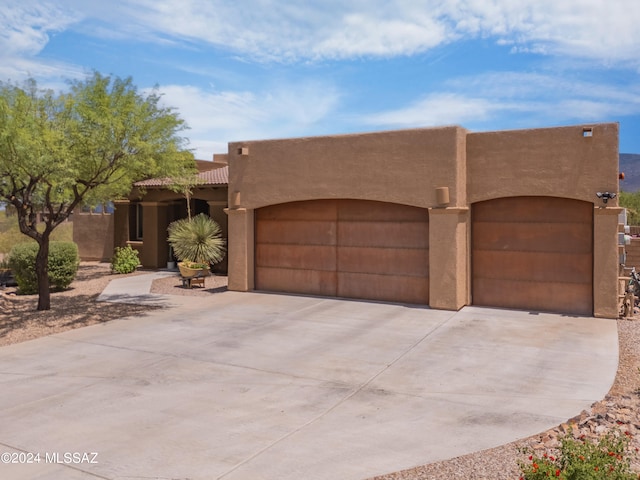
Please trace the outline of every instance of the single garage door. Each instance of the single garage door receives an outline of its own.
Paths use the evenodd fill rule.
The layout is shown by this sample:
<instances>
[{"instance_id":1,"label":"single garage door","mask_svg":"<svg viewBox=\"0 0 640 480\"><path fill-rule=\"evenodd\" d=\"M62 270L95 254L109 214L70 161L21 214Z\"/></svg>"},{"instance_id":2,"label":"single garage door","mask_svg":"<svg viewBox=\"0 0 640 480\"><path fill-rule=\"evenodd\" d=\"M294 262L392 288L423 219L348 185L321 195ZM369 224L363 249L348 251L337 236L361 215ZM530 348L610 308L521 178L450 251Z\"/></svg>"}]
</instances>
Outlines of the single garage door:
<instances>
[{"instance_id":1,"label":"single garage door","mask_svg":"<svg viewBox=\"0 0 640 480\"><path fill-rule=\"evenodd\" d=\"M516 197L498 199L477 203L472 206L472 296L473 304L478 305L590 315L593 313L593 205L587 202L549 197Z\"/></svg>"},{"instance_id":2,"label":"single garage door","mask_svg":"<svg viewBox=\"0 0 640 480\"><path fill-rule=\"evenodd\" d=\"M256 210L255 287L260 290L423 304L428 304L429 298L428 210L420 208L380 202L356 200L318 200L275 205Z\"/></svg>"}]
</instances>

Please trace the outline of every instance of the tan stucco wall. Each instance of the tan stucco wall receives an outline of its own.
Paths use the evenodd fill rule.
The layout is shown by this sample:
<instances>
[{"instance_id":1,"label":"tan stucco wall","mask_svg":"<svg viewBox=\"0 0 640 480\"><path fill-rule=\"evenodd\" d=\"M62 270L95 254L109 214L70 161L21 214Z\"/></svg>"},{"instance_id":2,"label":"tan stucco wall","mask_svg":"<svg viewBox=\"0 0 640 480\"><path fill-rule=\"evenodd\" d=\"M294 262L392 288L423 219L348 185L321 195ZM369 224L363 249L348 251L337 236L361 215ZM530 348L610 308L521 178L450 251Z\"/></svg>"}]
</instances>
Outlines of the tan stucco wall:
<instances>
[{"instance_id":1,"label":"tan stucco wall","mask_svg":"<svg viewBox=\"0 0 640 480\"><path fill-rule=\"evenodd\" d=\"M583 137L584 126L580 126L480 133L468 133L467 138L467 155L468 203L473 203L494 198L516 196L554 196L586 201L602 205L594 194L599 191L618 192L618 125L614 123L587 125L594 132L591 137ZM617 199L609 202L608 206L617 206Z\"/></svg>"},{"instance_id":2,"label":"tan stucco wall","mask_svg":"<svg viewBox=\"0 0 640 480\"><path fill-rule=\"evenodd\" d=\"M424 207L436 206L436 187L449 186L451 206L465 206L465 130L459 127L445 127L378 133L229 143L230 207L239 194L239 207L253 209L273 204L312 199L343 198L373 200ZM247 156L237 153L242 147L248 151Z\"/></svg>"},{"instance_id":3,"label":"tan stucco wall","mask_svg":"<svg viewBox=\"0 0 640 480\"><path fill-rule=\"evenodd\" d=\"M114 215L106 214L101 214L81 213L78 211L74 213L73 222L73 240L78 246L80 258L84 261L110 261L114 252Z\"/></svg>"},{"instance_id":4,"label":"tan stucco wall","mask_svg":"<svg viewBox=\"0 0 640 480\"><path fill-rule=\"evenodd\" d=\"M617 200L610 200L607 209L595 194L599 191L618 192L618 124L609 123L566 127L479 133L470 133L460 127L449 127L351 135L229 143L229 289L246 291L254 289L254 210L265 206L296 201L335 198L373 200L430 208L430 306L455 310L470 302L470 206L476 202L503 197L526 196L554 196L586 201L594 204L594 316L610 317L617 316ZM437 187L448 187L450 199L446 209L436 204ZM591 135L583 135L585 127L591 128Z\"/></svg>"},{"instance_id":5,"label":"tan stucco wall","mask_svg":"<svg viewBox=\"0 0 640 480\"><path fill-rule=\"evenodd\" d=\"M637 271L640 271L640 238L635 237L631 239L631 243L625 247L626 255L626 262L625 267L630 268L635 267Z\"/></svg>"},{"instance_id":6,"label":"tan stucco wall","mask_svg":"<svg viewBox=\"0 0 640 480\"><path fill-rule=\"evenodd\" d=\"M431 307L450 310L458 310L469 302L468 261L469 218L470 213L468 208L432 208L429 213L429 255L430 299L429 303Z\"/></svg>"},{"instance_id":7,"label":"tan stucco wall","mask_svg":"<svg viewBox=\"0 0 640 480\"><path fill-rule=\"evenodd\" d=\"M479 133L470 133L459 127L450 127L325 137L229 143L230 178L229 195L229 289L253 290L253 210L264 206L295 201L328 198L346 198L375 200L430 208L430 305L437 308L457 309L470 302L470 217L468 209L472 203L499 197L544 195L577 199L604 206L595 196L596 191L618 192L618 124L588 125L592 132L591 136L583 136L585 126ZM607 209L597 208L594 215L594 315L610 317L617 315L617 249L616 245L617 219L613 213L618 201L611 200ZM439 187L449 187L449 208L437 208L435 189Z\"/></svg>"},{"instance_id":8,"label":"tan stucco wall","mask_svg":"<svg viewBox=\"0 0 640 480\"><path fill-rule=\"evenodd\" d=\"M614 318L618 316L618 279L619 267L618 244L618 216L622 209L613 207L607 208L595 207L594 213L594 317Z\"/></svg>"},{"instance_id":9,"label":"tan stucco wall","mask_svg":"<svg viewBox=\"0 0 640 480\"><path fill-rule=\"evenodd\" d=\"M113 239L114 247L122 247L126 246L129 239L129 221L130 223L129 208L130 202L127 200L118 200L114 202L115 210L113 215L114 217L114 226Z\"/></svg>"},{"instance_id":10,"label":"tan stucco wall","mask_svg":"<svg viewBox=\"0 0 640 480\"><path fill-rule=\"evenodd\" d=\"M228 290L242 291L254 290L254 274L255 270L254 265L254 248L255 244L254 233L254 210L249 210L242 208L231 208L227 210L229 221L228 269L229 273L228 280Z\"/></svg>"}]
</instances>

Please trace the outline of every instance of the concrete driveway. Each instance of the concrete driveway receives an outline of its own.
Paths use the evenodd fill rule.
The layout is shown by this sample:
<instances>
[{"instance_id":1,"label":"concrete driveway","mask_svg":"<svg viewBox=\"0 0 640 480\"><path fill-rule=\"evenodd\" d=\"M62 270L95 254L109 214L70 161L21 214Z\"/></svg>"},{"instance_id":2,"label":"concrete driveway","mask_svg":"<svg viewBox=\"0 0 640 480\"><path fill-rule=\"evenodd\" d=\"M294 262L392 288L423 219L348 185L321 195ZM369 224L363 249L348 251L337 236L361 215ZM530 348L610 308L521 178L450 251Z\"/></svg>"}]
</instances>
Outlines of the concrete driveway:
<instances>
[{"instance_id":1,"label":"concrete driveway","mask_svg":"<svg viewBox=\"0 0 640 480\"><path fill-rule=\"evenodd\" d=\"M40 464L0 464L0 479L190 479L263 480L362 479L499 445L545 430L576 415L606 394L616 374L618 351L616 321L469 307L457 313L389 304L257 293L224 292L203 300L185 297L175 303L181 307L76 330L0 349L0 452L15 453L1 460L35 460L24 452L40 455Z\"/></svg>"}]
</instances>

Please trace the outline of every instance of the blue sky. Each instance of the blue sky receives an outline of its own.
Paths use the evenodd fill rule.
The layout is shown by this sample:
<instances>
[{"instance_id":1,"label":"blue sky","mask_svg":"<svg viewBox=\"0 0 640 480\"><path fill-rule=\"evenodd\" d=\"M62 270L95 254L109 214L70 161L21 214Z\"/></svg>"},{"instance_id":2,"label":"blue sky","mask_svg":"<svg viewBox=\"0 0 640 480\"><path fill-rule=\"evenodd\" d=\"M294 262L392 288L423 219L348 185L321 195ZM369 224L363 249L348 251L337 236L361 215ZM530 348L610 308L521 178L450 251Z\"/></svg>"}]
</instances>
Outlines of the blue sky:
<instances>
[{"instance_id":1,"label":"blue sky","mask_svg":"<svg viewBox=\"0 0 640 480\"><path fill-rule=\"evenodd\" d=\"M93 70L123 77L131 76L140 90L158 85L167 105L176 107L191 129L184 132L197 158L210 159L213 153L225 153L229 141L336 134L459 124L475 132L613 121L620 122L620 152L640 154L640 4L639 0L305 0L57 0L53 2L0 0L0 80L21 81L31 75L43 88L66 89L66 80L82 78Z\"/></svg>"}]
</instances>

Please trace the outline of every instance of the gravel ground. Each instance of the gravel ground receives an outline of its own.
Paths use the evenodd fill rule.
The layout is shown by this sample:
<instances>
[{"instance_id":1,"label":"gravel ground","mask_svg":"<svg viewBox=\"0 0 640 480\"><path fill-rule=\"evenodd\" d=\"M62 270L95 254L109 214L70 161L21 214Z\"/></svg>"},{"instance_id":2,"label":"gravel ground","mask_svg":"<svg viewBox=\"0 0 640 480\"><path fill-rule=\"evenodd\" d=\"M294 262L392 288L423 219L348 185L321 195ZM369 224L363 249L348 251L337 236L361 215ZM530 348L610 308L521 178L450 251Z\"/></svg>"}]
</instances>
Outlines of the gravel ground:
<instances>
[{"instance_id":1,"label":"gravel ground","mask_svg":"<svg viewBox=\"0 0 640 480\"><path fill-rule=\"evenodd\" d=\"M51 309L47 311L36 311L37 295L16 295L16 288L6 288L0 291L0 346L8 345L75 328L91 325L129 316L140 316L157 307L123 304L97 302L96 299L112 279L146 273L142 270L128 275L111 275L109 264L96 262L81 262L76 278L67 291L51 293ZM205 279L205 287L183 288L182 283L177 276L164 278L154 281L151 292L156 293L179 295L206 295L226 290L226 276L210 276Z\"/></svg>"},{"instance_id":2,"label":"gravel ground","mask_svg":"<svg viewBox=\"0 0 640 480\"><path fill-rule=\"evenodd\" d=\"M52 309L44 312L36 312L37 296L13 296L15 289L0 290L0 346L12 344L79 327L105 322L122 317L144 315L155 307L95 302L98 296L110 281L117 276L110 274L108 263L83 262L69 290L52 294ZM519 474L518 461L525 459L518 449L522 447L533 448L558 435L558 428L535 436L492 449L377 477L374 480L424 480L457 479L480 480L518 480ZM607 409L617 408L621 404L632 405L628 428L634 428L632 447L640 448L640 373L640 316L632 320L617 320L620 342L620 362L615 382L606 398L594 405L591 411L602 412ZM226 290L226 277L212 276L206 278L204 287L184 288L176 275L154 281L151 292L155 293L200 296L208 295ZM583 412L591 418L603 419L608 415ZM634 465L640 470L640 465Z\"/></svg>"},{"instance_id":3,"label":"gravel ground","mask_svg":"<svg viewBox=\"0 0 640 480\"><path fill-rule=\"evenodd\" d=\"M0 346L16 343L67 330L109 321L127 316L144 315L151 308L143 306L95 302L97 298L114 276L110 274L109 264L93 262L83 262L80 266L76 278L67 291L51 293L51 309L47 311L36 311L37 295L15 295L16 288L10 287L0 291Z\"/></svg>"}]
</instances>

